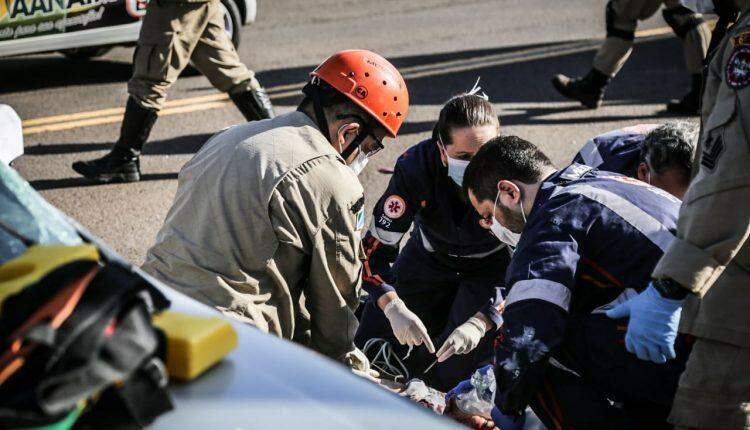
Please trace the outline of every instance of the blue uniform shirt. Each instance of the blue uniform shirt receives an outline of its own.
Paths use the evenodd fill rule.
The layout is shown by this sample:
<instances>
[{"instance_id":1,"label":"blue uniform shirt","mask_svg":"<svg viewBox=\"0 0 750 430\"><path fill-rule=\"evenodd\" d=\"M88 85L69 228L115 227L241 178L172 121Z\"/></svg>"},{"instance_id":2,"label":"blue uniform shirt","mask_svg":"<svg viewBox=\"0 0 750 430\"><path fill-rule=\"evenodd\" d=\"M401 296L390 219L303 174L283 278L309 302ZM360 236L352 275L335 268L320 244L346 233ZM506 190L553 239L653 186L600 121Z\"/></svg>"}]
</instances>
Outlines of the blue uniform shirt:
<instances>
[{"instance_id":1,"label":"blue uniform shirt","mask_svg":"<svg viewBox=\"0 0 750 430\"><path fill-rule=\"evenodd\" d=\"M602 170L619 173L633 178L637 178L637 168L641 161L641 151L642 143L648 133L658 126L653 124L641 124L609 132L594 137L588 141L573 159L574 163L584 164Z\"/></svg>"},{"instance_id":2,"label":"blue uniform shirt","mask_svg":"<svg viewBox=\"0 0 750 430\"><path fill-rule=\"evenodd\" d=\"M501 389L496 401L503 412L511 413L525 407L543 372L549 351L562 343L567 317L603 312L628 299L647 287L652 270L674 237L680 200L662 190L625 176L574 163L546 179L539 190L507 272L506 281L509 291L505 299L504 320L496 357L496 376Z\"/></svg>"},{"instance_id":3,"label":"blue uniform shirt","mask_svg":"<svg viewBox=\"0 0 750 430\"><path fill-rule=\"evenodd\" d=\"M399 242L414 224L410 239L442 264L457 271L479 269L489 261L497 259L498 253L503 253L507 259L507 248L486 229L479 224L480 218L460 189L447 174L447 168L442 164L438 147L431 138L408 149L397 160L393 175L386 190L374 207L371 226L363 241L365 252L363 279L363 287L372 298L376 299L386 292L393 290L394 275L390 267L397 257Z\"/></svg>"}]
</instances>

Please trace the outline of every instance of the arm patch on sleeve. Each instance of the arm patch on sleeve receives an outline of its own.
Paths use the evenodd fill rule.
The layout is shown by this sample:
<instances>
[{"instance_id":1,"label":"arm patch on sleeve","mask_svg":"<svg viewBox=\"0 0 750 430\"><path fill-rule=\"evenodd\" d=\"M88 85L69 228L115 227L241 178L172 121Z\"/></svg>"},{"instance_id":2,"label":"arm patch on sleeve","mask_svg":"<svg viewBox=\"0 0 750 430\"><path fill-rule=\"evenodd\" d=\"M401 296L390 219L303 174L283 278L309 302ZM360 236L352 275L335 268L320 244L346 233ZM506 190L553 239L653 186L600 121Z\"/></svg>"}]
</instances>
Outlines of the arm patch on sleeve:
<instances>
[{"instance_id":1,"label":"arm patch on sleeve","mask_svg":"<svg viewBox=\"0 0 750 430\"><path fill-rule=\"evenodd\" d=\"M726 66L726 75L725 80L728 86L735 90L741 89L747 86L750 82L750 32L746 32L732 38L734 49L730 56Z\"/></svg>"},{"instance_id":2,"label":"arm patch on sleeve","mask_svg":"<svg viewBox=\"0 0 750 430\"><path fill-rule=\"evenodd\" d=\"M351 211L355 215L356 221L356 225L355 230L359 231L363 229L365 225L365 210L364 206L365 200L363 195L353 206L352 204Z\"/></svg>"},{"instance_id":3,"label":"arm patch on sleeve","mask_svg":"<svg viewBox=\"0 0 750 430\"><path fill-rule=\"evenodd\" d=\"M394 194L385 199L383 206L383 211L385 215L389 218L393 220L397 219L404 215L406 211L406 203L404 199L398 195Z\"/></svg>"}]
</instances>

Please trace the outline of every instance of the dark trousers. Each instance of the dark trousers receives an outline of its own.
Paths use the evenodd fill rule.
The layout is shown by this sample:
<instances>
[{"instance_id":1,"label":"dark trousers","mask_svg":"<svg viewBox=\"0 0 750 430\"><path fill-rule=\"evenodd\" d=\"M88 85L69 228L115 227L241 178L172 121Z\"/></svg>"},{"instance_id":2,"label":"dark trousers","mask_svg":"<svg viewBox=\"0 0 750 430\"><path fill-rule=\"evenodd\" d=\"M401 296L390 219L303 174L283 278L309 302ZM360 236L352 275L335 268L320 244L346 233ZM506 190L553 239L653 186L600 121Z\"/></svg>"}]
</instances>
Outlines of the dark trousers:
<instances>
[{"instance_id":1,"label":"dark trousers","mask_svg":"<svg viewBox=\"0 0 750 430\"><path fill-rule=\"evenodd\" d=\"M394 266L396 291L407 307L419 317L425 325L437 351L454 329L465 322L494 297L495 286L501 286L507 264L506 250L499 251L501 255L479 261L471 261L464 265L470 270L457 270L460 264L446 264L424 249L412 238L403 248ZM493 335L487 335L475 350L468 354L454 356L442 363L436 365L424 375L423 371L437 358L434 354L430 354L423 345L413 350L405 364L410 373L410 377L424 379L430 386L443 391L449 390L461 381L470 377L474 370L491 362L493 354ZM393 334L389 321L374 301L367 301L355 339L355 344L361 349L370 338L383 338L389 341L400 358L407 354L407 348L399 344Z\"/></svg>"},{"instance_id":2,"label":"dark trousers","mask_svg":"<svg viewBox=\"0 0 750 430\"><path fill-rule=\"evenodd\" d=\"M667 420L679 379L691 350L692 338L680 335L675 345L677 358L661 365L641 360L625 349L624 338L628 320L611 320L601 313L573 319L567 329L565 343L553 353L553 357L564 366L576 372L579 376L549 364L544 382L530 404L534 412L549 429L560 430L574 429L578 430L597 429L617 430L634 429L672 429Z\"/></svg>"}]
</instances>

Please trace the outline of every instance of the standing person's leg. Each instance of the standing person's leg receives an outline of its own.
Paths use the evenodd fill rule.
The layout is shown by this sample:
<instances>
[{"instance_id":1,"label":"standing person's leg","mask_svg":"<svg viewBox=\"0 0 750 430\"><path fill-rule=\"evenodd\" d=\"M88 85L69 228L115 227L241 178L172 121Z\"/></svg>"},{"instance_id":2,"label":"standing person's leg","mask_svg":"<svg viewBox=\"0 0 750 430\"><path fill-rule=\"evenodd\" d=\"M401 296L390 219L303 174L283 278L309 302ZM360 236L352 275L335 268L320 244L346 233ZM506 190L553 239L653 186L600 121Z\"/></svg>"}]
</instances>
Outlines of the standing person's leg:
<instances>
[{"instance_id":1,"label":"standing person's leg","mask_svg":"<svg viewBox=\"0 0 750 430\"><path fill-rule=\"evenodd\" d=\"M702 338L697 338L685 370L681 376L669 419L678 428L744 430L750 422L750 362L750 349Z\"/></svg>"},{"instance_id":2,"label":"standing person's leg","mask_svg":"<svg viewBox=\"0 0 750 430\"><path fill-rule=\"evenodd\" d=\"M597 51L590 71L582 77L572 78L561 74L554 76L552 82L556 89L565 97L580 101L585 107L596 108L600 106L608 83L620 70L631 54L638 20L648 18L656 12L661 4L661 0L610 0L607 4L605 13L606 25L606 39Z\"/></svg>"},{"instance_id":3,"label":"standing person's leg","mask_svg":"<svg viewBox=\"0 0 750 430\"><path fill-rule=\"evenodd\" d=\"M191 57L194 65L202 74L208 78L212 85L220 91L229 93L232 100L248 121L273 118L275 114L269 97L254 75L241 61L224 27L223 17L219 2L215 0L209 4L209 20Z\"/></svg>"},{"instance_id":4,"label":"standing person's leg","mask_svg":"<svg viewBox=\"0 0 750 430\"><path fill-rule=\"evenodd\" d=\"M180 73L189 63L191 54L208 21L208 3L177 3L153 1L149 3L142 25L137 46L134 53L133 75L128 84L128 92L130 96L127 102L119 139L110 153L101 158L88 161L78 161L73 164L73 169L87 178L105 182L114 181L136 181L140 180L139 155L157 118L157 113L164 105L168 88L176 81Z\"/></svg>"},{"instance_id":5,"label":"standing person's leg","mask_svg":"<svg viewBox=\"0 0 750 430\"><path fill-rule=\"evenodd\" d=\"M671 112L698 115L702 85L703 60L706 56L711 38L711 31L702 16L686 7L678 0L666 0L663 16L667 23L682 42L683 46L686 68L691 77L691 87L689 91L682 99L669 101L666 109Z\"/></svg>"}]
</instances>

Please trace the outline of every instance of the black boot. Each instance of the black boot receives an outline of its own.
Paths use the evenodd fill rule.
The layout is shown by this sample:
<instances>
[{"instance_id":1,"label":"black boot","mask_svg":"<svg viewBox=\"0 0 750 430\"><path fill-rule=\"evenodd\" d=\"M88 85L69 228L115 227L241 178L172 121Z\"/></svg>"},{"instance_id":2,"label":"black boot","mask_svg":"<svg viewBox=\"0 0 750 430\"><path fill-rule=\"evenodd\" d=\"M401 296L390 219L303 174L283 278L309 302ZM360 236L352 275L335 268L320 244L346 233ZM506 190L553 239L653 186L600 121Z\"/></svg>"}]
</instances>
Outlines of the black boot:
<instances>
[{"instance_id":1,"label":"black boot","mask_svg":"<svg viewBox=\"0 0 750 430\"><path fill-rule=\"evenodd\" d=\"M702 89L702 74L692 74L692 82L690 91L681 99L677 100L678 99L671 100L667 105L667 111L672 113L684 115L700 115L700 101Z\"/></svg>"},{"instance_id":2,"label":"black boot","mask_svg":"<svg viewBox=\"0 0 750 430\"><path fill-rule=\"evenodd\" d=\"M260 88L234 94L230 94L230 98L248 121L251 121L274 118L275 116L273 106L265 90L266 89Z\"/></svg>"},{"instance_id":3,"label":"black boot","mask_svg":"<svg viewBox=\"0 0 750 430\"><path fill-rule=\"evenodd\" d=\"M103 157L94 160L73 162L72 168L80 174L89 179L102 182L135 182L140 180L140 173L139 158L140 152L149 135L157 117L157 112L151 109L143 108L133 98L129 98L127 104L121 130L120 138L109 153Z\"/></svg>"},{"instance_id":4,"label":"black boot","mask_svg":"<svg viewBox=\"0 0 750 430\"><path fill-rule=\"evenodd\" d=\"M597 70L592 68L588 74L582 77L577 78L573 78L560 74L553 77L552 82L554 86L560 94L567 98L579 101L583 105L589 108L595 109L601 105L606 87L609 82L610 78Z\"/></svg>"}]
</instances>

